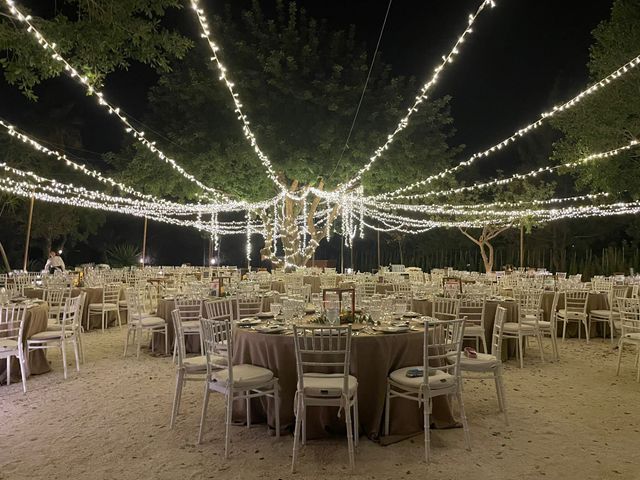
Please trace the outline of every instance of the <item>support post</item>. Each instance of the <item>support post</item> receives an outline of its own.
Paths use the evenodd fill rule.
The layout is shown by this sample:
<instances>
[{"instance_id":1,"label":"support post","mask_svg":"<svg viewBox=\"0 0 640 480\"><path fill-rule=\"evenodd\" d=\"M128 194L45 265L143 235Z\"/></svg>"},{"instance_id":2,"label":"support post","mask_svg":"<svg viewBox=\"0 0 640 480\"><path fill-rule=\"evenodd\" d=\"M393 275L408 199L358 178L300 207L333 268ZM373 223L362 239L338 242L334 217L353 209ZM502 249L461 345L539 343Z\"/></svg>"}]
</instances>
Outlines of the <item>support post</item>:
<instances>
[{"instance_id":1,"label":"support post","mask_svg":"<svg viewBox=\"0 0 640 480\"><path fill-rule=\"evenodd\" d=\"M524 226L520 224L520 267L524 267Z\"/></svg>"},{"instance_id":2,"label":"support post","mask_svg":"<svg viewBox=\"0 0 640 480\"><path fill-rule=\"evenodd\" d=\"M141 264L143 268L144 268L146 261L146 250L147 230L147 226L148 220L146 216L144 218L143 245L142 246L142 260Z\"/></svg>"},{"instance_id":3,"label":"support post","mask_svg":"<svg viewBox=\"0 0 640 480\"><path fill-rule=\"evenodd\" d=\"M30 198L30 205L29 210L27 230L26 235L24 256L23 267L23 271L27 271L28 258L29 252L30 237L31 231L32 221L34 205L34 197L33 194Z\"/></svg>"},{"instance_id":4,"label":"support post","mask_svg":"<svg viewBox=\"0 0 640 480\"><path fill-rule=\"evenodd\" d=\"M344 274L344 236L342 235L340 236L341 240L341 244L340 242L341 247L340 252L340 260L341 258L340 266L341 266L340 270L341 274Z\"/></svg>"},{"instance_id":5,"label":"support post","mask_svg":"<svg viewBox=\"0 0 640 480\"><path fill-rule=\"evenodd\" d=\"M378 229L377 234L377 258L378 270L380 270L381 264L381 260L380 241L380 232Z\"/></svg>"}]
</instances>

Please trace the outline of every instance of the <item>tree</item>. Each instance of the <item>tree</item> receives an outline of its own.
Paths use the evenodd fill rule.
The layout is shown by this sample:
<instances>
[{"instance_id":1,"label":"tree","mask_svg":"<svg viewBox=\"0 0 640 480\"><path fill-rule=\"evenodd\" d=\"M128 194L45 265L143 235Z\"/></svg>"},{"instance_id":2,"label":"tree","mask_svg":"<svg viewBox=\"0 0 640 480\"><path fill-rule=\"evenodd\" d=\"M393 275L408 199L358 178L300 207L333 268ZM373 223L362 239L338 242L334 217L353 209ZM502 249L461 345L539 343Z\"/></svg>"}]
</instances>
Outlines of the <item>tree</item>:
<instances>
[{"instance_id":1,"label":"tree","mask_svg":"<svg viewBox=\"0 0 640 480\"><path fill-rule=\"evenodd\" d=\"M310 186L330 189L353 176L394 128L418 90L416 79L393 76L389 65L377 58L354 131L342 156L343 148L368 71L370 60L365 47L358 39L354 28L332 32L325 21L312 18L294 2L277 1L273 19L263 12L258 1L254 1L251 8L236 16L228 4L222 13L210 17L211 30L222 49L220 53L239 94L255 134L263 150L267 152L282 182L299 194ZM250 200L264 200L278 193L252 149L245 141L226 90L218 81L204 46L201 41L176 68L162 76L149 95L150 111L144 122L168 141L162 145L200 180L232 195ZM446 144L453 131L447 97L423 103L409 126L363 180L365 192L375 193L406 184L409 179L427 175L447 167L455 151ZM307 195L308 217L303 219L304 202L287 199L284 208L285 215L278 233L287 257L299 265L313 255L314 245L324 237L326 229L312 228L310 220L320 204L329 209L331 223L340 214L339 207L325 205L312 195ZM169 194L177 198L194 198L196 191L182 179L167 175L167 167L160 166L138 147L132 147L108 160L124 170L123 178L146 187L152 193ZM277 261L272 250L274 207L258 213L268 230L263 255ZM308 226L308 248L300 252L300 225Z\"/></svg>"},{"instance_id":2,"label":"tree","mask_svg":"<svg viewBox=\"0 0 640 480\"><path fill-rule=\"evenodd\" d=\"M485 222L479 234L475 236L470 233L468 228L459 227L459 231L479 247L486 273L493 271L494 261L494 249L492 241L504 232L516 225L520 226L530 232L535 222L526 212L527 208L532 207L532 200L545 200L551 197L555 189L555 183L524 181L517 181L509 183L502 187L495 187L480 195L465 195L469 204L482 205L484 199L489 198L497 202L523 202L518 208L521 212L521 216L511 220L501 220L497 218L488 216L479 221Z\"/></svg>"},{"instance_id":3,"label":"tree","mask_svg":"<svg viewBox=\"0 0 640 480\"><path fill-rule=\"evenodd\" d=\"M563 134L563 138L554 145L554 158L560 162L571 161L592 153L606 151L626 144L640 137L640 71L637 67L610 86L585 99L580 106L568 110L561 115L553 118L552 123ZM594 42L590 50L589 73L592 81L600 80L637 55L640 49L640 0L616 0L613 4L610 19L602 22L593 32ZM640 176L640 149L636 148L622 154L579 167L575 173L578 187L585 187L595 191L606 191L614 194L627 191L633 198L640 198L640 187L637 180Z\"/></svg>"},{"instance_id":4,"label":"tree","mask_svg":"<svg viewBox=\"0 0 640 480\"><path fill-rule=\"evenodd\" d=\"M170 70L170 59L182 58L192 43L180 34L163 26L161 21L168 11L182 8L180 0L91 0L64 0L54 4L54 11L41 12L46 16L38 16L38 12L22 12L33 14L32 23L52 41L56 42L58 51L89 78L94 85L100 84L107 75L117 70L126 70L133 60L150 66L160 73ZM0 65L7 83L18 87L29 99L38 99L33 88L45 80L59 76L63 71L62 65L52 60L50 55L41 48L20 22L8 15L1 15L0 20Z\"/></svg>"}]
</instances>

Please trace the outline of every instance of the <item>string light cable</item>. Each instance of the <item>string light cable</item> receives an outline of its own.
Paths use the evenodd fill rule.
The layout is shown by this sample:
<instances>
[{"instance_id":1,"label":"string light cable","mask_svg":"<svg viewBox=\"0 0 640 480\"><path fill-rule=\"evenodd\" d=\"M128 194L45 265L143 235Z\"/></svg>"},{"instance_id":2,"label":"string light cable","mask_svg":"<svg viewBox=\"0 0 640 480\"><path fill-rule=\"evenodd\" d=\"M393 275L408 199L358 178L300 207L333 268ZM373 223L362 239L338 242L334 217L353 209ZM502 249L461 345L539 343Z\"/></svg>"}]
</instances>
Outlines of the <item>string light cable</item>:
<instances>
[{"instance_id":1,"label":"string light cable","mask_svg":"<svg viewBox=\"0 0 640 480\"><path fill-rule=\"evenodd\" d=\"M62 65L66 74L81 83L90 95L96 95L99 104L107 109L108 113L116 116L124 126L126 132L143 145L158 158L166 163L174 170L191 182L195 184L203 190L219 198L227 198L224 194L204 184L189 173L174 160L158 148L155 141L150 141L145 138L145 133L136 129L125 115L121 113L119 108L107 100L103 93L91 84L88 77L79 72L58 52L56 44L48 41L40 31L33 25L31 16L23 14L18 8L14 0L4 0L10 12L21 22L28 26L26 30L46 52L50 53L51 58Z\"/></svg>"},{"instance_id":2,"label":"string light cable","mask_svg":"<svg viewBox=\"0 0 640 480\"><path fill-rule=\"evenodd\" d=\"M377 149L374 154L364 166L357 172L355 176L345 183L338 187L337 192L344 192L354 185L365 174L390 146L397 134L406 129L413 114L418 111L420 105L428 99L427 93L438 81L440 75L447 65L453 62L454 59L460 52L461 45L472 31L472 26L487 6L495 7L495 2L492 0L483 0L474 14L469 14L467 26L447 55L442 57L442 61L434 70L432 76L422 87L412 106L409 108L407 113L400 121L393 132L387 136L385 143Z\"/></svg>"},{"instance_id":3,"label":"string light cable","mask_svg":"<svg viewBox=\"0 0 640 480\"><path fill-rule=\"evenodd\" d=\"M399 198L415 200L416 199L425 198L478 190L493 186L507 184L517 180L521 180L539 175L543 173L552 172L564 168L571 169L597 160L614 157L637 146L640 142L634 139L626 145L604 152L592 154L572 162L567 162L559 165L543 167L521 174L517 174L501 179L496 179L482 183L476 183L472 185L448 189L448 190L431 191L417 194L394 194L393 198ZM365 202L379 202L381 197L377 195L365 198Z\"/></svg>"},{"instance_id":4,"label":"string light cable","mask_svg":"<svg viewBox=\"0 0 640 480\"><path fill-rule=\"evenodd\" d=\"M201 35L207 42L212 53L210 60L214 63L219 73L219 80L224 83L233 101L238 120L241 122L243 134L251 146L265 168L269 177L283 193L289 195L288 189L279 179L267 155L262 151L254 134L250 127L250 123L246 115L242 109L243 105L238 94L234 89L234 84L229 78L226 67L222 63L219 56L220 47L214 42L211 32L204 10L202 9L198 0L191 0L191 6L197 17L202 32Z\"/></svg>"},{"instance_id":5,"label":"string light cable","mask_svg":"<svg viewBox=\"0 0 640 480\"><path fill-rule=\"evenodd\" d=\"M446 169L439 173L435 174L406 186L397 189L393 191L376 195L376 198L383 198L392 197L412 190L419 187L427 185L437 179L442 178L449 174L454 173L464 168L473 164L476 160L487 157L516 141L543 124L548 119L579 104L584 99L592 95L601 89L605 88L615 81L631 71L640 64L640 55L638 55L599 81L590 86L571 99L560 105L554 107L550 110L541 114L537 120L518 130L508 137L483 151L475 153L466 160L453 167Z\"/></svg>"}]
</instances>

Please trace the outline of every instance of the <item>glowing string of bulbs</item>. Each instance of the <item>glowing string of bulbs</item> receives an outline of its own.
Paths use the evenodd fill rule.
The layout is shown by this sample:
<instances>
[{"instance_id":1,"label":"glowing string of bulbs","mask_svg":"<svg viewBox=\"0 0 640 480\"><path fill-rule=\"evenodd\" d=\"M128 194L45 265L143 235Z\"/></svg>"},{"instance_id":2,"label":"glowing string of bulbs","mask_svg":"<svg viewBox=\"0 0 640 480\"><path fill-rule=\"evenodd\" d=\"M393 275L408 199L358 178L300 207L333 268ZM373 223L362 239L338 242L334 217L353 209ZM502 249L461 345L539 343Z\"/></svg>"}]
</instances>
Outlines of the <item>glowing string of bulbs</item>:
<instances>
[{"instance_id":1,"label":"glowing string of bulbs","mask_svg":"<svg viewBox=\"0 0 640 480\"><path fill-rule=\"evenodd\" d=\"M136 129L114 104L107 101L103 93L91 85L88 77L78 72L58 51L55 43L49 42L39 30L32 24L30 15L25 15L17 8L16 3L12 0L4 0L12 14L21 22L27 25L26 31L33 36L44 50L51 53L51 58L55 61L63 65L65 72L73 79L75 79L83 85L89 94L96 94L99 104L107 109L108 113L116 116L125 127L125 131L172 168L188 180L194 183L202 189L216 196L226 198L223 194L197 180L194 176L190 174L173 159L167 155L155 146L155 141L150 141L145 138L145 133Z\"/></svg>"},{"instance_id":2,"label":"glowing string of bulbs","mask_svg":"<svg viewBox=\"0 0 640 480\"><path fill-rule=\"evenodd\" d=\"M456 166L446 169L439 173L432 175L427 178L397 189L393 191L376 195L376 198L383 198L392 197L400 194L428 184L437 179L442 178L448 174L454 173L463 168L471 165L477 160L481 158L485 158L516 141L531 131L542 125L545 120L554 116L558 113L570 109L579 103L584 99L610 84L632 70L640 64L640 54L599 81L593 84L568 101L558 106L554 106L550 111L542 113L539 119L528 125L518 130L509 137L504 139L491 147L481 152L475 153L465 161L461 162Z\"/></svg>"},{"instance_id":3,"label":"glowing string of bulbs","mask_svg":"<svg viewBox=\"0 0 640 480\"><path fill-rule=\"evenodd\" d=\"M198 0L191 0L191 4L192 8L196 14L202 32L201 36L206 40L212 53L211 61L216 65L219 73L219 80L223 82L229 92L234 103L235 109L234 111L237 115L238 120L242 123L242 130L244 135L265 168L269 177L278 187L284 194L288 193L287 187L280 182L267 155L263 152L259 146L256 138L250 127L250 123L245 113L243 113L242 106L239 96L234 90L234 84L228 77L227 69L222 63L218 54L220 48L213 40L204 10L200 6Z\"/></svg>"},{"instance_id":4,"label":"glowing string of bulbs","mask_svg":"<svg viewBox=\"0 0 640 480\"><path fill-rule=\"evenodd\" d=\"M427 93L437 82L441 73L449 63L453 62L455 56L459 54L459 48L464 41L466 36L472 32L472 26L478 17L487 6L495 7L494 0L483 0L475 13L469 15L467 27L458 38L453 47L447 55L442 57L442 62L435 68L432 77L422 87L412 106L408 109L408 113L401 119L396 128L387 138L384 144L376 150L373 156L369 159L368 163L359 170L354 177L337 189L338 192L344 192L357 182L389 148L396 135L406 129L413 114L418 111L419 105L428 99Z\"/></svg>"}]
</instances>

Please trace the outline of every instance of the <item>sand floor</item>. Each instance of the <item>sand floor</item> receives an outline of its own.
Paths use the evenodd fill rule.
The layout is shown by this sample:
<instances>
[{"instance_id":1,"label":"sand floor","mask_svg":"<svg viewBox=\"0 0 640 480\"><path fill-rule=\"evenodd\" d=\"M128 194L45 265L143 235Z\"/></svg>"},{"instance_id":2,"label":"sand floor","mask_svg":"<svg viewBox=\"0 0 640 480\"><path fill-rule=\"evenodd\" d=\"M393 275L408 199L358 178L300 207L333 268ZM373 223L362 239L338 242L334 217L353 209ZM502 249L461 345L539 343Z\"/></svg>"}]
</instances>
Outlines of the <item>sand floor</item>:
<instances>
[{"instance_id":1,"label":"sand floor","mask_svg":"<svg viewBox=\"0 0 640 480\"><path fill-rule=\"evenodd\" d=\"M268 435L264 426L232 428L232 447L230 460L223 459L223 401L219 395L212 395L205 444L195 445L203 386L198 382L189 383L184 392L181 414L174 430L168 428L175 374L170 358L155 358L144 352L139 359L121 357L125 330L111 329L107 333L91 332L85 338L87 360L78 374L72 369L68 380L63 380L59 354L51 351L52 372L29 378L27 395L22 394L20 385L0 386L0 479L197 479L302 478L441 479L476 478L509 479L569 478L582 479L640 479L640 384L635 382L634 353L624 354L622 374L615 378L616 352L598 337L589 344L573 339L561 344L561 362L541 364L535 348L529 348L523 371L512 360L506 364L505 378L511 423L507 428L497 409L493 382L466 381L464 397L471 430L472 452L464 450L462 429L432 431L432 464L424 464L422 435L385 448L362 437L356 457L356 472L349 474L345 438L311 441L303 449L296 475L289 474L293 436L285 435L278 441ZM550 357L550 342L546 340L545 349Z\"/></svg>"}]
</instances>

